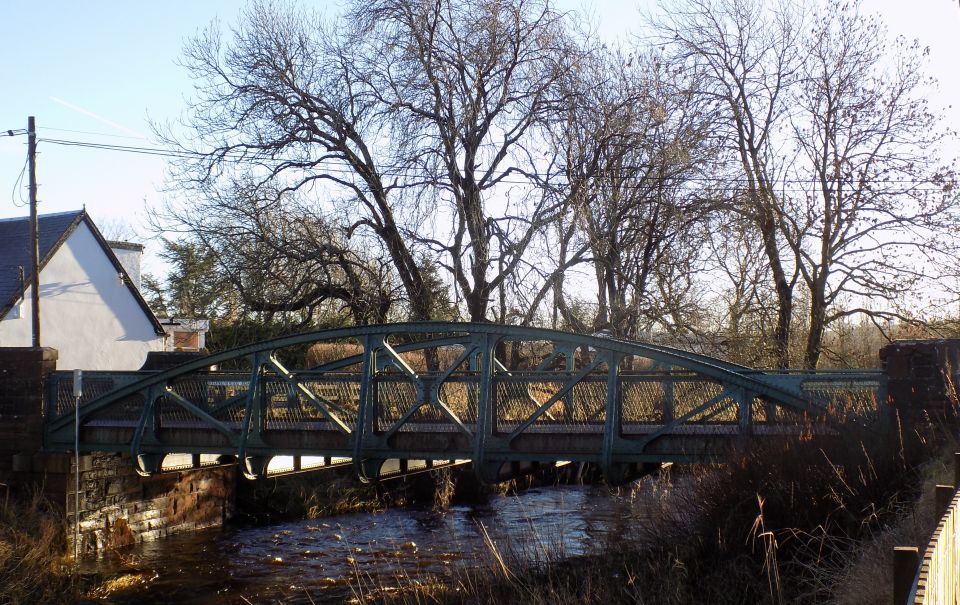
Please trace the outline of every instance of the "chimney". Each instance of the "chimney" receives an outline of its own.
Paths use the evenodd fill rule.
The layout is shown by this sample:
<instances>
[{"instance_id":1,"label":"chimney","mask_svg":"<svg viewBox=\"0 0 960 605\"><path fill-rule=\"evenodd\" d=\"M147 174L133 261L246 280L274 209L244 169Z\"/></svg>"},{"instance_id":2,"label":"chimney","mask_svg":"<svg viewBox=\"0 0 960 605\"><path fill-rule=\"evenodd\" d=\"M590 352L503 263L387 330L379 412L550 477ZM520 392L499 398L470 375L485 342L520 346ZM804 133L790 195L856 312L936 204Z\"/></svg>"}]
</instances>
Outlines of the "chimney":
<instances>
[{"instance_id":1,"label":"chimney","mask_svg":"<svg viewBox=\"0 0 960 605\"><path fill-rule=\"evenodd\" d=\"M144 245L135 243L119 241L107 241L108 244L115 255L120 262L135 287L139 290L141 286L141 259L144 249Z\"/></svg>"}]
</instances>

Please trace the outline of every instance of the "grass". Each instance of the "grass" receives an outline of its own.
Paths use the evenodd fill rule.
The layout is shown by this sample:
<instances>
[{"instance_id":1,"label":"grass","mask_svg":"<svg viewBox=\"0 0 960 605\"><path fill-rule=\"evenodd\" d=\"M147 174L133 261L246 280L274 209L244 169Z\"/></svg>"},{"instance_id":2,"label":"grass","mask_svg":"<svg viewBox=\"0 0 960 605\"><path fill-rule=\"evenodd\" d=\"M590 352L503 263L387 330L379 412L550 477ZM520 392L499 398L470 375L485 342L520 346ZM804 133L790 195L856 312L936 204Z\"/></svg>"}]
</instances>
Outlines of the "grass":
<instances>
[{"instance_id":1,"label":"grass","mask_svg":"<svg viewBox=\"0 0 960 605\"><path fill-rule=\"evenodd\" d=\"M7 493L4 485L4 493L0 511L0 604L20 604L59 603L71 601L79 592L80 580L69 558L64 555L65 545L65 528L62 511L57 511L38 492L29 496L17 497Z\"/></svg>"},{"instance_id":2,"label":"grass","mask_svg":"<svg viewBox=\"0 0 960 605\"><path fill-rule=\"evenodd\" d=\"M892 582L893 552L895 546L918 546L922 552L928 542L936 525L934 495L936 484L953 484L954 447L945 447L945 453L924 466L922 490L918 499L910 505L901 508L894 523L879 529L860 545L849 565L837 571L835 584L837 588L831 601L836 605L865 605L889 600L893 587Z\"/></svg>"}]
</instances>

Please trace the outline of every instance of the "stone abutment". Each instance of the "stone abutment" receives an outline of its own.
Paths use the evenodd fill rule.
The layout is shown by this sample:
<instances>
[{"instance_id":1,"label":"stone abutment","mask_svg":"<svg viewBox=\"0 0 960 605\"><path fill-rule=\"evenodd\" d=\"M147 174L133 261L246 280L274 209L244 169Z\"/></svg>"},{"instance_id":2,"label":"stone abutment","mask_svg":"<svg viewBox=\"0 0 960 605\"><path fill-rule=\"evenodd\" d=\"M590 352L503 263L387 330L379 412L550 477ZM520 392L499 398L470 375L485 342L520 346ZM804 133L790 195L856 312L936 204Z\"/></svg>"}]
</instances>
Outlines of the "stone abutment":
<instances>
[{"instance_id":1,"label":"stone abutment","mask_svg":"<svg viewBox=\"0 0 960 605\"><path fill-rule=\"evenodd\" d=\"M85 554L102 553L127 544L156 539L167 535L220 525L233 514L237 473L233 465L162 472L150 477L142 477L136 473L129 454L94 453L81 455L79 461L79 530L81 552ZM44 451L44 382L47 375L57 369L57 351L49 348L0 348L0 482L12 496L41 492L54 507L65 515L69 551L73 551L76 514L76 465L74 454Z\"/></svg>"}]
</instances>

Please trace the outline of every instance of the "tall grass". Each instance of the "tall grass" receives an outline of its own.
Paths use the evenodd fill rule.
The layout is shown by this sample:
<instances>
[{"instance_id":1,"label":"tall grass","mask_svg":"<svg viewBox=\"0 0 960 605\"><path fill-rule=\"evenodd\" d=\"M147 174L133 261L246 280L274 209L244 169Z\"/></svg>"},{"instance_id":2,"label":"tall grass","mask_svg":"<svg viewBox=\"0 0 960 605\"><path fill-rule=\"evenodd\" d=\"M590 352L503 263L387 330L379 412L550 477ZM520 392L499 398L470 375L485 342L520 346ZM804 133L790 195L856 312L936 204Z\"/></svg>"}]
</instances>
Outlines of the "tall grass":
<instances>
[{"instance_id":1,"label":"tall grass","mask_svg":"<svg viewBox=\"0 0 960 605\"><path fill-rule=\"evenodd\" d=\"M943 432L923 428L904 433L883 433L862 425L846 424L839 435L807 435L755 442L733 452L729 464L694 466L679 470L676 476L636 485L635 489L656 490L659 496L646 521L612 534L590 554L570 559L544 548L534 557L516 545L488 544L488 555L475 569L457 568L446 577L410 583L410 590L378 592L367 587L360 602L425 603L475 603L497 605L512 603L720 603L820 603L832 600L842 603L888 601L885 584L879 581L867 601L844 597L855 583L872 582L880 568L852 571L863 552L887 546L870 546L902 524L917 499L924 476L924 464L944 446ZM536 540L549 543L549 535Z\"/></svg>"},{"instance_id":2,"label":"tall grass","mask_svg":"<svg viewBox=\"0 0 960 605\"><path fill-rule=\"evenodd\" d=\"M893 589L892 571L894 546L917 546L922 550L929 541L936 525L934 500L935 486L939 484L949 484L953 482L953 453L956 449L956 443L944 447L944 454L925 465L922 487L918 500L910 505L901 507L894 523L879 528L859 546L849 564L837 570L834 583L837 588L831 602L837 605L866 605L879 602L888 601Z\"/></svg>"},{"instance_id":3,"label":"tall grass","mask_svg":"<svg viewBox=\"0 0 960 605\"><path fill-rule=\"evenodd\" d=\"M29 496L16 497L6 493L6 486L2 486L3 498L0 507L0 604L30 604L71 602L79 592L79 579L71 563L64 554L65 546L65 528L62 512L53 507L38 491Z\"/></svg>"}]
</instances>

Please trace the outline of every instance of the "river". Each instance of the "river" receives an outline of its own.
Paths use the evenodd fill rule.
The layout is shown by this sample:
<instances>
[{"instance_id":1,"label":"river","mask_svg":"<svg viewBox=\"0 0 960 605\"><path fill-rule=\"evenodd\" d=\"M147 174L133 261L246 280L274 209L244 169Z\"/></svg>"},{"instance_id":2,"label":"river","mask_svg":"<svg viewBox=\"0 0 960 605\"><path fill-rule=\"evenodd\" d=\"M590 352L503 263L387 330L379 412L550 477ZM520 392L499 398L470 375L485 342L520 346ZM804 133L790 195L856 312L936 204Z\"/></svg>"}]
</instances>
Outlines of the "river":
<instances>
[{"instance_id":1,"label":"river","mask_svg":"<svg viewBox=\"0 0 960 605\"><path fill-rule=\"evenodd\" d=\"M269 603L299 604L348 602L366 591L454 577L462 566L492 565L494 550L532 562L588 554L611 536L622 538L633 525L644 520L650 508L649 489L616 491L600 486L560 486L529 489L516 496L493 497L486 505L456 505L444 510L405 508L252 527L230 527L140 544L116 558L90 563L106 576L126 576L132 586L110 593L101 602L119 605L175 603L179 605Z\"/></svg>"}]
</instances>

